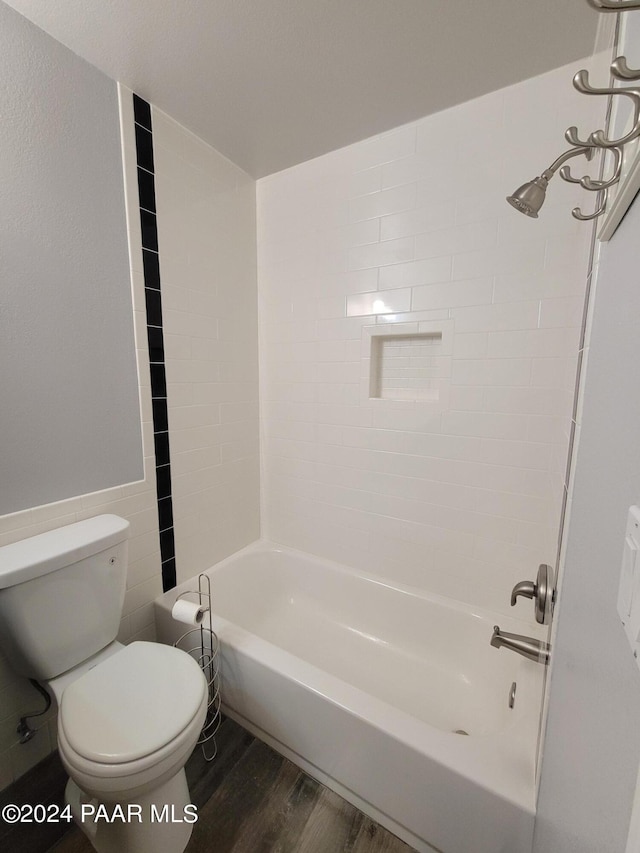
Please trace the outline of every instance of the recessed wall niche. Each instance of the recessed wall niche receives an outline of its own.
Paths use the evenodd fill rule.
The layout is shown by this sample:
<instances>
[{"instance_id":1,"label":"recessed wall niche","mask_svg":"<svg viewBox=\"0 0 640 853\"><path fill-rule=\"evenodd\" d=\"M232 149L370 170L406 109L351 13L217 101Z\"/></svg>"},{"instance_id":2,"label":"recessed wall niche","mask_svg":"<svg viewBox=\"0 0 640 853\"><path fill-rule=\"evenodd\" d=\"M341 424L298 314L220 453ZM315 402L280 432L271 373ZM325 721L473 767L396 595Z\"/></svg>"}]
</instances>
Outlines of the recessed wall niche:
<instances>
[{"instance_id":1,"label":"recessed wall niche","mask_svg":"<svg viewBox=\"0 0 640 853\"><path fill-rule=\"evenodd\" d=\"M413 401L436 402L439 398L439 388L437 380L442 369L442 362L440 357L442 346L442 333L429 333L386 335L379 335L372 338L370 381L370 397L374 398Z\"/></svg>"},{"instance_id":2,"label":"recessed wall niche","mask_svg":"<svg viewBox=\"0 0 640 853\"><path fill-rule=\"evenodd\" d=\"M369 402L378 401L389 404L423 404L432 408L441 408L447 403L451 372L452 321L426 322L390 324L365 327L363 331L363 367L362 371L363 391Z\"/></svg>"}]
</instances>

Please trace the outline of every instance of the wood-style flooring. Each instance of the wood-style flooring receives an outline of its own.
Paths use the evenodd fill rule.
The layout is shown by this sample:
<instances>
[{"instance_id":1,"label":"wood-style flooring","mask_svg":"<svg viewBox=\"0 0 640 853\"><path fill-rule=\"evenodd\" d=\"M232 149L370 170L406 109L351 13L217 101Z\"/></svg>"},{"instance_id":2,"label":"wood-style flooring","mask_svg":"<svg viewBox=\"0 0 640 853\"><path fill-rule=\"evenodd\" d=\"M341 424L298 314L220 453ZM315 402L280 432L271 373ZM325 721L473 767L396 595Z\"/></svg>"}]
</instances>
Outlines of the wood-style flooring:
<instances>
[{"instance_id":1,"label":"wood-style flooring","mask_svg":"<svg viewBox=\"0 0 640 853\"><path fill-rule=\"evenodd\" d=\"M228 718L223 721L218 737L218 755L212 763L205 762L198 747L186 766L192 801L198 808L198 820L185 853L412 853L410 847ZM75 826L49 850L53 853L93 853L93 849L81 831ZM11 853L36 853L33 847L11 847Z\"/></svg>"}]
</instances>

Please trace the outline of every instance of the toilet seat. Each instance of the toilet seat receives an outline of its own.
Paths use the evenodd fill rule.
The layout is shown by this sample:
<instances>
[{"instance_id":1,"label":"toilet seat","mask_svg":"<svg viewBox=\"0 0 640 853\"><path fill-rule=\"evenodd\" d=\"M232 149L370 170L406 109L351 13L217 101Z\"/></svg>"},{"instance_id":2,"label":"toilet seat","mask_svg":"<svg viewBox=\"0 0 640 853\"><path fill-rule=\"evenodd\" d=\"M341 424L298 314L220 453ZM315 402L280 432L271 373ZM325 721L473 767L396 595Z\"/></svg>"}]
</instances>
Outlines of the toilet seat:
<instances>
[{"instance_id":1,"label":"toilet seat","mask_svg":"<svg viewBox=\"0 0 640 853\"><path fill-rule=\"evenodd\" d=\"M195 745L205 719L208 701L207 683L202 670L190 656L170 646L137 641L105 660L70 684L63 692L58 720L59 751L64 764L81 788L95 796L107 794L132 795L174 773L183 764Z\"/></svg>"},{"instance_id":2,"label":"toilet seat","mask_svg":"<svg viewBox=\"0 0 640 853\"><path fill-rule=\"evenodd\" d=\"M197 713L207 685L199 665L187 654L170 646L147 642L135 642L87 672L68 686L62 696L59 719L68 743L78 755L91 761L109 764L120 764L137 760L156 752L179 736Z\"/></svg>"}]
</instances>

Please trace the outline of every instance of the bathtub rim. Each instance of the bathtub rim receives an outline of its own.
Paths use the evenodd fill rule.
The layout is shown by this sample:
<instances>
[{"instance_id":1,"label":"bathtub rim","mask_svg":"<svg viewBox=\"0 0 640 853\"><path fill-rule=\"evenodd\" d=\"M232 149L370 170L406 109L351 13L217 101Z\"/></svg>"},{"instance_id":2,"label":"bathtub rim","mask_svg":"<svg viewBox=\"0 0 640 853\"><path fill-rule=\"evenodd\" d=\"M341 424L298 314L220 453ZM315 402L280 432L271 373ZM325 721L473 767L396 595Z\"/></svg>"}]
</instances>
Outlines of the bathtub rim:
<instances>
[{"instance_id":1,"label":"bathtub rim","mask_svg":"<svg viewBox=\"0 0 640 853\"><path fill-rule=\"evenodd\" d=\"M475 618L510 622L513 630L521 629L532 632L532 636L542 639L546 637L544 629L533 619L528 619L475 605L407 584L394 583L380 575L360 569L282 544L266 538L260 538L210 566L201 573L207 573L223 568L242 557L257 553L280 553L289 554L304 560L313 562L343 574L362 579L374 585L416 598L434 603L445 608L455 610ZM184 592L199 574L194 575L162 595ZM509 591L505 591L506 598Z\"/></svg>"}]
</instances>

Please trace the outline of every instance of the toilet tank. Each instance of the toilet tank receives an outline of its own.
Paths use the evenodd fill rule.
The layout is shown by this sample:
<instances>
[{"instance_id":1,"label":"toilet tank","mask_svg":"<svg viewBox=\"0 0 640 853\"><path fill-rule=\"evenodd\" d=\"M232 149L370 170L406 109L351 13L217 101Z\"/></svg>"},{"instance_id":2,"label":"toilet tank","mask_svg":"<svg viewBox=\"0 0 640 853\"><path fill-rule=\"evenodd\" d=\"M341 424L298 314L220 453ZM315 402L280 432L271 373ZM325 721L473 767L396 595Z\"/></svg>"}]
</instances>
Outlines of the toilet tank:
<instances>
[{"instance_id":1,"label":"toilet tank","mask_svg":"<svg viewBox=\"0 0 640 853\"><path fill-rule=\"evenodd\" d=\"M13 669L27 677L48 680L68 670L95 654L114 640L118 632L126 583L129 522L115 515L101 515L41 534L0 548L0 645Z\"/></svg>"}]
</instances>

